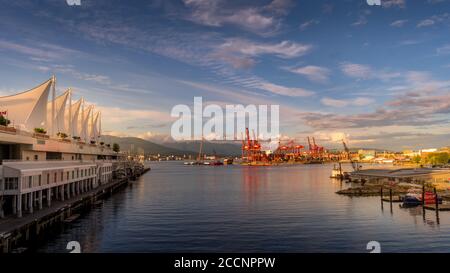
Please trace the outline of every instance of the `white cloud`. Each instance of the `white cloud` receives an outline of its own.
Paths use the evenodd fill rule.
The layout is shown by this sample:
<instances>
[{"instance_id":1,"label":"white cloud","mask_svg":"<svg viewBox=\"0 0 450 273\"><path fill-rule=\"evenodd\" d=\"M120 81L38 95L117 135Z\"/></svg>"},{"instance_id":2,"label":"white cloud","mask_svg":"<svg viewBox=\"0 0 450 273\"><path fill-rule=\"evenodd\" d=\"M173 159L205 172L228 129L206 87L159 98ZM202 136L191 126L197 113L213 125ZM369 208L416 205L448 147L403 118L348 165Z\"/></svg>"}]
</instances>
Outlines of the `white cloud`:
<instances>
[{"instance_id":1,"label":"white cloud","mask_svg":"<svg viewBox=\"0 0 450 273\"><path fill-rule=\"evenodd\" d=\"M287 41L283 41L279 43L259 43L241 39L230 39L220 46L221 51L232 52L236 52L244 55L251 56L256 56L266 54L272 54L277 56L281 58L292 58L301 56L309 52L312 48L312 46L307 44L303 44Z\"/></svg>"},{"instance_id":2,"label":"white cloud","mask_svg":"<svg viewBox=\"0 0 450 273\"><path fill-rule=\"evenodd\" d=\"M448 13L442 13L444 14L434 15L429 18L423 20L418 23L417 26L419 28L424 27L428 27L436 24L445 22L449 20L450 18L450 14Z\"/></svg>"},{"instance_id":3,"label":"white cloud","mask_svg":"<svg viewBox=\"0 0 450 273\"><path fill-rule=\"evenodd\" d=\"M155 111L157 110L134 109L126 109L118 107L107 107L98 105L95 109L101 111L105 121L109 124L113 124L122 128L127 126L129 122L133 122L133 125L140 121L144 121L151 122L149 121L160 122L170 122L174 120L170 115L169 111L165 112Z\"/></svg>"},{"instance_id":4,"label":"white cloud","mask_svg":"<svg viewBox=\"0 0 450 273\"><path fill-rule=\"evenodd\" d=\"M431 19L426 19L421 21L420 21L417 26L417 27L421 28L419 27L426 27L431 26L435 24L435 21Z\"/></svg>"},{"instance_id":5,"label":"white cloud","mask_svg":"<svg viewBox=\"0 0 450 273\"><path fill-rule=\"evenodd\" d=\"M371 67L367 65L351 63L342 63L340 66L341 71L347 76L361 80L372 79L376 79L384 81L388 81L397 78L402 77L402 74L398 72L394 72L386 70L375 70Z\"/></svg>"},{"instance_id":6,"label":"white cloud","mask_svg":"<svg viewBox=\"0 0 450 273\"><path fill-rule=\"evenodd\" d=\"M394 27L401 27L405 25L408 21L409 20L397 20L393 22L390 25Z\"/></svg>"},{"instance_id":7,"label":"white cloud","mask_svg":"<svg viewBox=\"0 0 450 273\"><path fill-rule=\"evenodd\" d=\"M450 44L446 44L448 45L445 45L437 49L437 53L440 55L443 55L450 54Z\"/></svg>"},{"instance_id":8,"label":"white cloud","mask_svg":"<svg viewBox=\"0 0 450 273\"><path fill-rule=\"evenodd\" d=\"M300 30L303 31L304 31L310 27L314 25L316 25L320 23L320 21L313 19L308 21L307 21L301 24L300 26Z\"/></svg>"},{"instance_id":9,"label":"white cloud","mask_svg":"<svg viewBox=\"0 0 450 273\"><path fill-rule=\"evenodd\" d=\"M231 25L257 33L264 34L270 33L276 31L280 25L280 20L278 17L281 15L285 15L293 4L293 1L287 0L275 0L264 6L236 7L229 5L229 2L220 0L184 0L185 5L189 8L191 12L186 18L196 23L209 26L220 27L226 24Z\"/></svg>"},{"instance_id":10,"label":"white cloud","mask_svg":"<svg viewBox=\"0 0 450 273\"><path fill-rule=\"evenodd\" d=\"M212 56L230 64L235 68L248 68L252 66L256 63L255 57L262 55L274 55L280 58L289 59L299 57L304 55L311 51L312 47L311 45L292 42L290 41L284 41L277 43L262 43L241 39L234 38L236 39L228 39L222 44L218 46Z\"/></svg>"},{"instance_id":11,"label":"white cloud","mask_svg":"<svg viewBox=\"0 0 450 273\"><path fill-rule=\"evenodd\" d=\"M373 76L373 72L372 70L369 66L360 64L350 63L342 63L340 67L342 72L348 76L354 78L363 79L367 79Z\"/></svg>"},{"instance_id":12,"label":"white cloud","mask_svg":"<svg viewBox=\"0 0 450 273\"><path fill-rule=\"evenodd\" d=\"M305 97L314 95L314 92L301 88L292 87L288 87L275 84L267 82L262 82L256 87L258 88L279 95L294 97Z\"/></svg>"},{"instance_id":13,"label":"white cloud","mask_svg":"<svg viewBox=\"0 0 450 273\"><path fill-rule=\"evenodd\" d=\"M366 106L371 104L375 102L374 100L370 98L360 97L353 99L346 99L348 100L340 99L335 99L326 97L326 98L321 99L321 103L326 106L335 107L340 108L350 106Z\"/></svg>"},{"instance_id":14,"label":"white cloud","mask_svg":"<svg viewBox=\"0 0 450 273\"><path fill-rule=\"evenodd\" d=\"M405 1L406 0L383 0L382 2L382 6L385 7L389 8L390 7L397 7L404 8L406 4Z\"/></svg>"},{"instance_id":15,"label":"white cloud","mask_svg":"<svg viewBox=\"0 0 450 273\"><path fill-rule=\"evenodd\" d=\"M310 65L310 66L299 67L295 68L288 68L289 71L293 73L301 75L306 76L309 80L317 82L323 82L321 83L328 81L328 78L330 73L329 69L323 67L315 66Z\"/></svg>"},{"instance_id":16,"label":"white cloud","mask_svg":"<svg viewBox=\"0 0 450 273\"><path fill-rule=\"evenodd\" d=\"M46 43L35 43L31 46L4 40L0 40L0 51L4 50L18 53L29 56L31 58L37 60L45 61L54 60L59 60L75 54L80 54L81 52L67 48L62 47L57 45L54 45Z\"/></svg>"}]
</instances>

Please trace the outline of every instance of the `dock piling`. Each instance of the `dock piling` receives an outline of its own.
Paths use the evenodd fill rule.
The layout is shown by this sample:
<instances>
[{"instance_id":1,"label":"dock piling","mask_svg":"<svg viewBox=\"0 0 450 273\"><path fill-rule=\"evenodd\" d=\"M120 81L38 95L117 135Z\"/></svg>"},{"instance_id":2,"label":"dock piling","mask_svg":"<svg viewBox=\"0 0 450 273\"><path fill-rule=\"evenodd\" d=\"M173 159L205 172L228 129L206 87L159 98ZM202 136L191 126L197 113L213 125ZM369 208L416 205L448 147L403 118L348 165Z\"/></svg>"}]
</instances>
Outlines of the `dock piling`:
<instances>
[{"instance_id":1,"label":"dock piling","mask_svg":"<svg viewBox=\"0 0 450 273\"><path fill-rule=\"evenodd\" d=\"M439 199L438 197L436 188L434 187L435 202L436 218L438 225L439 223Z\"/></svg>"}]
</instances>

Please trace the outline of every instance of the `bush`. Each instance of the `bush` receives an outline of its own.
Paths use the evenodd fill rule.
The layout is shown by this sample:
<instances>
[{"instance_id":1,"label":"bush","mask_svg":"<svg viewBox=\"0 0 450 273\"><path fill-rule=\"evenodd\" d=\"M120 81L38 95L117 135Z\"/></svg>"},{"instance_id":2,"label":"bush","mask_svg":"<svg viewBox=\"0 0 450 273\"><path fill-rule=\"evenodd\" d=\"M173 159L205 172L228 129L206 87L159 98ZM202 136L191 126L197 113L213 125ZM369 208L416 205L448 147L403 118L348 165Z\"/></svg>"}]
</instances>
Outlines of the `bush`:
<instances>
[{"instance_id":1,"label":"bush","mask_svg":"<svg viewBox=\"0 0 450 273\"><path fill-rule=\"evenodd\" d=\"M5 126L7 126L11 123L9 119L6 118L2 115L0 115L0 125Z\"/></svg>"},{"instance_id":2,"label":"bush","mask_svg":"<svg viewBox=\"0 0 450 273\"><path fill-rule=\"evenodd\" d=\"M62 139L65 139L69 136L67 134L62 132L58 132L57 135L59 137Z\"/></svg>"},{"instance_id":3,"label":"bush","mask_svg":"<svg viewBox=\"0 0 450 273\"><path fill-rule=\"evenodd\" d=\"M44 134L48 133L47 132L44 128L36 128L34 129L35 133Z\"/></svg>"},{"instance_id":4,"label":"bush","mask_svg":"<svg viewBox=\"0 0 450 273\"><path fill-rule=\"evenodd\" d=\"M120 152L120 148L119 144L115 143L113 145L113 151L117 153Z\"/></svg>"}]
</instances>

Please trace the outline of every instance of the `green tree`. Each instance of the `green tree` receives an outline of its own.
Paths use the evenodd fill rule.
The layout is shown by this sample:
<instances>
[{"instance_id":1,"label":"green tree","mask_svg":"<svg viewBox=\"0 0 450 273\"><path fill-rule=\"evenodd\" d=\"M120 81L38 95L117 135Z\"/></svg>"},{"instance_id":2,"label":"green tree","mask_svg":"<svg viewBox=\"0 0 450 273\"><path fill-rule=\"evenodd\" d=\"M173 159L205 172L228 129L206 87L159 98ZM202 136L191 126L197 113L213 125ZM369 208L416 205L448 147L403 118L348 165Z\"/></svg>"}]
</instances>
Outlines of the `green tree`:
<instances>
[{"instance_id":1,"label":"green tree","mask_svg":"<svg viewBox=\"0 0 450 273\"><path fill-rule=\"evenodd\" d=\"M412 158L412 162L416 164L420 164L422 159L421 156L417 155Z\"/></svg>"},{"instance_id":2,"label":"green tree","mask_svg":"<svg viewBox=\"0 0 450 273\"><path fill-rule=\"evenodd\" d=\"M441 152L436 155L436 164L442 165L444 164L448 164L450 158L449 154L445 152Z\"/></svg>"},{"instance_id":3,"label":"green tree","mask_svg":"<svg viewBox=\"0 0 450 273\"><path fill-rule=\"evenodd\" d=\"M115 143L113 144L113 148L112 148L114 152L118 153L119 151L120 153L120 148L119 144Z\"/></svg>"},{"instance_id":4,"label":"green tree","mask_svg":"<svg viewBox=\"0 0 450 273\"><path fill-rule=\"evenodd\" d=\"M430 164L435 165L441 165L448 164L449 160L450 160L450 156L448 153L444 152L439 152L441 153L430 153L427 157L425 161Z\"/></svg>"},{"instance_id":5,"label":"green tree","mask_svg":"<svg viewBox=\"0 0 450 273\"><path fill-rule=\"evenodd\" d=\"M11 123L10 120L9 120L2 115L0 115L0 125L5 126L7 126Z\"/></svg>"}]
</instances>

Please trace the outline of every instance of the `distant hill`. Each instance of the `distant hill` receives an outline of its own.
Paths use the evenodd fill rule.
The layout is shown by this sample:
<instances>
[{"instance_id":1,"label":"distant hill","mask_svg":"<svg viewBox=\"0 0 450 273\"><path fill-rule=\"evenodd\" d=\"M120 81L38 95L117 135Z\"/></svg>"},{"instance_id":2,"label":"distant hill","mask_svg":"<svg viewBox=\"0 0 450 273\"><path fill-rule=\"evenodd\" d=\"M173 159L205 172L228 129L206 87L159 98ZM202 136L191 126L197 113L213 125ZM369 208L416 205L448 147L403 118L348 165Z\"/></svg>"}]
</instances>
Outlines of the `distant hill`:
<instances>
[{"instance_id":1,"label":"distant hill","mask_svg":"<svg viewBox=\"0 0 450 273\"><path fill-rule=\"evenodd\" d=\"M116 143L120 145L122 151L130 151L135 152L140 149L144 150L145 154L150 154L154 155L158 154L165 155L176 155L180 156L185 155L196 155L199 153L200 141L174 142L159 144L136 137L125 137L107 136L103 136L104 141L111 144ZM227 143L213 143L204 141L203 146L203 153L210 155L215 154L223 156L239 156L241 153L241 149L240 145Z\"/></svg>"},{"instance_id":2,"label":"distant hill","mask_svg":"<svg viewBox=\"0 0 450 273\"><path fill-rule=\"evenodd\" d=\"M225 156L237 156L241 155L241 146L237 144L227 143L214 143L205 141L203 144L203 153L210 155L214 154ZM169 145L174 148L179 150L195 152L197 155L200 148L201 141L188 141L186 142L178 142L167 144L162 145Z\"/></svg>"},{"instance_id":3,"label":"distant hill","mask_svg":"<svg viewBox=\"0 0 450 273\"><path fill-rule=\"evenodd\" d=\"M145 154L150 154L154 155L158 154L165 155L176 155L178 156L194 154L193 152L178 150L178 149L165 146L154 143L140 138L134 137L123 137L107 136L103 136L104 141L111 144L116 143L120 145L121 151L129 151L136 152L140 149L144 150Z\"/></svg>"}]
</instances>

